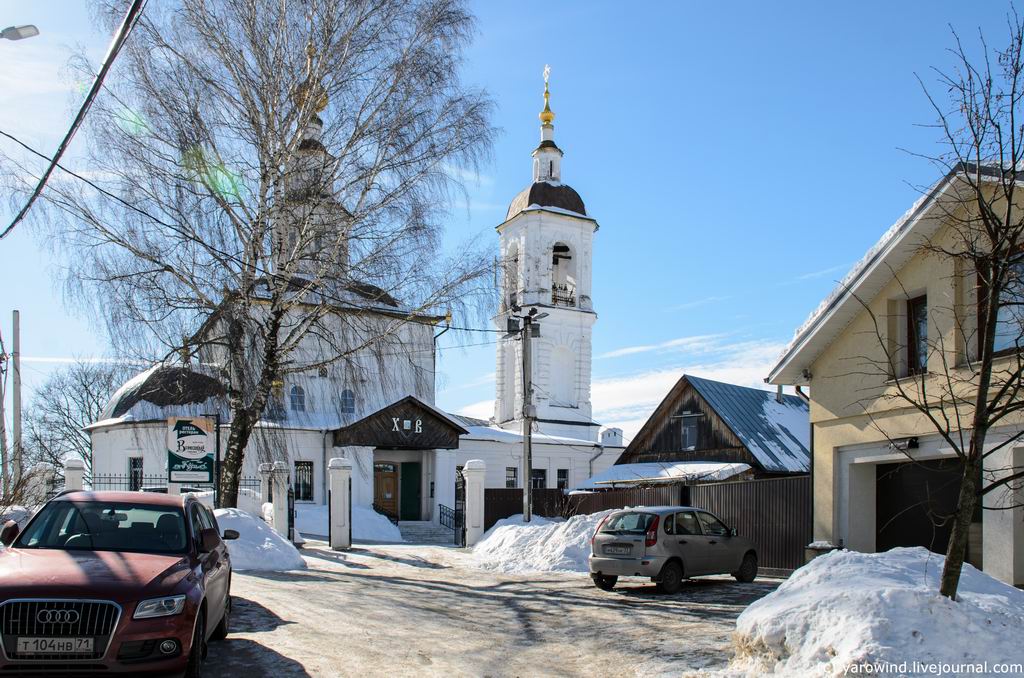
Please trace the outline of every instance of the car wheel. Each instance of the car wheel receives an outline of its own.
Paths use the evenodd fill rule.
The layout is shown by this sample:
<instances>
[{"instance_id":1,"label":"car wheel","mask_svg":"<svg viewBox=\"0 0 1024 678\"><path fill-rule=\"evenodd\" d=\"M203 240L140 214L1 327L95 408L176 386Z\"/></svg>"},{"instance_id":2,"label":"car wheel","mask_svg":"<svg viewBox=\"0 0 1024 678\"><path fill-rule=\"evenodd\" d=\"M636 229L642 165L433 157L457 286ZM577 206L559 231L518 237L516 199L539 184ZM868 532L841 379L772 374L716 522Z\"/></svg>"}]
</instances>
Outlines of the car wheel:
<instances>
[{"instance_id":1,"label":"car wheel","mask_svg":"<svg viewBox=\"0 0 1024 678\"><path fill-rule=\"evenodd\" d=\"M205 658L206 651L205 632L205 621L204 614L200 611L197 618L191 646L184 678L200 678L202 671L202 665Z\"/></svg>"},{"instance_id":2,"label":"car wheel","mask_svg":"<svg viewBox=\"0 0 1024 678\"><path fill-rule=\"evenodd\" d=\"M608 591L612 590L617 582L617 576L592 575L592 578L596 587L604 591Z\"/></svg>"},{"instance_id":3,"label":"car wheel","mask_svg":"<svg viewBox=\"0 0 1024 678\"><path fill-rule=\"evenodd\" d=\"M683 569L679 563L673 561L665 564L658 578L657 587L660 592L668 594L674 594L679 592L682 588L683 576Z\"/></svg>"},{"instance_id":4,"label":"car wheel","mask_svg":"<svg viewBox=\"0 0 1024 678\"><path fill-rule=\"evenodd\" d=\"M226 598L224 613L220 621L214 630L211 636L211 640L218 641L224 640L227 636L229 632L230 616L232 604L232 599L229 594Z\"/></svg>"},{"instance_id":5,"label":"car wheel","mask_svg":"<svg viewBox=\"0 0 1024 678\"><path fill-rule=\"evenodd\" d=\"M758 569L757 559L755 553L747 553L744 557L739 569L733 575L736 580L743 583L749 583L754 581L756 577Z\"/></svg>"}]
</instances>

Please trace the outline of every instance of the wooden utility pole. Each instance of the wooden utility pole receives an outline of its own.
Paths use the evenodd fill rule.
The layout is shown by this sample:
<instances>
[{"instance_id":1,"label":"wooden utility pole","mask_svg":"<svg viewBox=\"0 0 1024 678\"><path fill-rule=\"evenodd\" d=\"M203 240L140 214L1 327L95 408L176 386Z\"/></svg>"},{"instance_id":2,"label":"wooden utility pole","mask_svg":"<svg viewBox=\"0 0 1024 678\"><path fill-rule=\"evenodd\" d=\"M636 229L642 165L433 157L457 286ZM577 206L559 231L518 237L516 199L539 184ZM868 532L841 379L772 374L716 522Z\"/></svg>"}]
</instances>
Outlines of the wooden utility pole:
<instances>
[{"instance_id":1,"label":"wooden utility pole","mask_svg":"<svg viewBox=\"0 0 1024 678\"><path fill-rule=\"evenodd\" d=\"M532 318L528 315L523 318L523 326L521 331L523 356L523 408L522 415L523 461L524 471L523 478L523 516L524 522L530 522L532 515L532 422L533 418L532 389L531 338Z\"/></svg>"},{"instance_id":2,"label":"wooden utility pole","mask_svg":"<svg viewBox=\"0 0 1024 678\"><path fill-rule=\"evenodd\" d=\"M12 371L12 414L13 432L11 462L11 487L17 487L20 483L22 472L22 417L20 355L20 314L18 310L13 310Z\"/></svg>"}]
</instances>

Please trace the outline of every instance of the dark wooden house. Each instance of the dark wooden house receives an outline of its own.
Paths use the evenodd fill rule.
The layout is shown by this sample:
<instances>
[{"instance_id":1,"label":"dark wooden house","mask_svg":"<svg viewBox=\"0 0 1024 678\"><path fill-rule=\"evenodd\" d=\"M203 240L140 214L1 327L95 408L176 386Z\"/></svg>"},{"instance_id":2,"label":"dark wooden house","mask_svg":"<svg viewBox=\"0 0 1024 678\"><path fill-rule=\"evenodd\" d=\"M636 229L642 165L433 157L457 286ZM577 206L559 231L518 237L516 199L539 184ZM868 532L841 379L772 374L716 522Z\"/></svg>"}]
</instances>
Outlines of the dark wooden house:
<instances>
[{"instance_id":1,"label":"dark wooden house","mask_svg":"<svg viewBox=\"0 0 1024 678\"><path fill-rule=\"evenodd\" d=\"M755 478L807 473L809 469L809 407L803 397L792 395L778 395L773 392L684 375L666 396L619 458L616 464L684 462L748 463Z\"/></svg>"}]
</instances>

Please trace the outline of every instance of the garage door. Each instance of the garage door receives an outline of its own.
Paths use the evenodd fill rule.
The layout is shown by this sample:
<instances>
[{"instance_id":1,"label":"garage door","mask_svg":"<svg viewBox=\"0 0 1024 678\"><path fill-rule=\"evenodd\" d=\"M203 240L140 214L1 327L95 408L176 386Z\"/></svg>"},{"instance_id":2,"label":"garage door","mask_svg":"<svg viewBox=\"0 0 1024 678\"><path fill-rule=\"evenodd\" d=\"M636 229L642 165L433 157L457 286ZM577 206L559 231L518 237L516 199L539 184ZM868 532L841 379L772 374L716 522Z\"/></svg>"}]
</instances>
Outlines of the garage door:
<instances>
[{"instance_id":1,"label":"garage door","mask_svg":"<svg viewBox=\"0 0 1024 678\"><path fill-rule=\"evenodd\" d=\"M913 463L878 464L876 482L876 550L880 552L899 546L923 546L937 553L946 553L951 529L951 518L956 505L959 488L959 462L955 460L936 460Z\"/></svg>"}]
</instances>

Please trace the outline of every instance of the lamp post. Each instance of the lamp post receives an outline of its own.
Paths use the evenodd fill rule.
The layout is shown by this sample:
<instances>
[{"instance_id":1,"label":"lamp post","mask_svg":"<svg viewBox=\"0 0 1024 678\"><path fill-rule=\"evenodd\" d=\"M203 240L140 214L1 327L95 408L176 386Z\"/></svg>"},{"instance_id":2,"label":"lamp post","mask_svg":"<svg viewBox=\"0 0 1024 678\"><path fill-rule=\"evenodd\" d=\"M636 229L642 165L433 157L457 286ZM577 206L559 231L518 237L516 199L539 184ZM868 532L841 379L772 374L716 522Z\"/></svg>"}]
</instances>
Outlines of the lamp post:
<instances>
[{"instance_id":1,"label":"lamp post","mask_svg":"<svg viewBox=\"0 0 1024 678\"><path fill-rule=\"evenodd\" d=\"M39 29L34 25L22 25L20 26L11 26L0 31L0 38L11 40L21 40L39 35Z\"/></svg>"}]
</instances>

